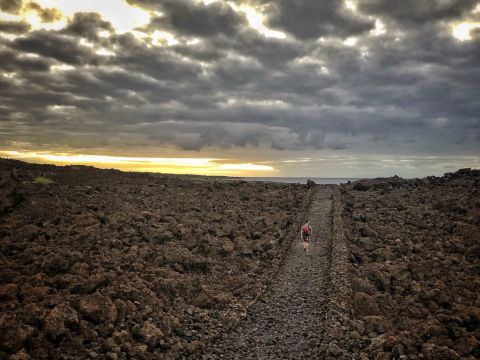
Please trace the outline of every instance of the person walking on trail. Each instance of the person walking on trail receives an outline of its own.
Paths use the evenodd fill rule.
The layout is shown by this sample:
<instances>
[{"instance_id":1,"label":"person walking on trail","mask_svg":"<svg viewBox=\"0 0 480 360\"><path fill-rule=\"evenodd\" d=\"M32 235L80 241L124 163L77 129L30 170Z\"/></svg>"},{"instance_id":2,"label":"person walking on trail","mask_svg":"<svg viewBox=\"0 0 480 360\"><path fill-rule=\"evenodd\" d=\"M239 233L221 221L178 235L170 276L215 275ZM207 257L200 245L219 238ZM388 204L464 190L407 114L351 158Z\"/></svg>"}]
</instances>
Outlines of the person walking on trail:
<instances>
[{"instance_id":1,"label":"person walking on trail","mask_svg":"<svg viewBox=\"0 0 480 360\"><path fill-rule=\"evenodd\" d=\"M301 231L301 235L303 242L304 251L307 252L308 250L311 232L312 232L312 228L310 225L308 219L305 224L302 227Z\"/></svg>"}]
</instances>

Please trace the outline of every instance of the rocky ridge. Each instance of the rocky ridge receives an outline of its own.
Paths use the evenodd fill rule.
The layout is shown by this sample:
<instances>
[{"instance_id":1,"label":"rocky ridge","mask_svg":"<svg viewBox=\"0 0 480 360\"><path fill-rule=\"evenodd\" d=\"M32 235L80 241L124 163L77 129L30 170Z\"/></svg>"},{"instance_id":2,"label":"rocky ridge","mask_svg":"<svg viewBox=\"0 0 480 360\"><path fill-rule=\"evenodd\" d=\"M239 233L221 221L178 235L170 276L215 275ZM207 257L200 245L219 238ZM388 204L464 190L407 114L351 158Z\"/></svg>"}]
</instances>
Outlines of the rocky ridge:
<instances>
[{"instance_id":1,"label":"rocky ridge","mask_svg":"<svg viewBox=\"0 0 480 360\"><path fill-rule=\"evenodd\" d=\"M479 170L463 169L443 176L408 180L397 177L359 181L340 188L344 204L343 221L349 253L349 279L351 286L351 296L343 297L347 305L338 315L334 325L342 330L332 337L342 337L344 343L337 357L348 359L480 359L480 263L480 174Z\"/></svg>"}]
</instances>

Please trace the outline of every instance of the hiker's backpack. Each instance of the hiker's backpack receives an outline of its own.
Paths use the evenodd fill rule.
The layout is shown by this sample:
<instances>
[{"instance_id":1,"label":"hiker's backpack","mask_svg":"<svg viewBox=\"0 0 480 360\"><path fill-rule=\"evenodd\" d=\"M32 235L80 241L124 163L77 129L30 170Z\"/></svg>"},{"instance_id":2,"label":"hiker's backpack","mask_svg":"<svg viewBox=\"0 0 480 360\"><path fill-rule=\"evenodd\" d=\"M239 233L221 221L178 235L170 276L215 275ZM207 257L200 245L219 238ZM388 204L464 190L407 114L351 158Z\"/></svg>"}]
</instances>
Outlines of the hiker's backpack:
<instances>
[{"instance_id":1,"label":"hiker's backpack","mask_svg":"<svg viewBox=\"0 0 480 360\"><path fill-rule=\"evenodd\" d=\"M306 224L304 225L302 230L303 234L308 235L310 235L311 228L310 227L308 224Z\"/></svg>"}]
</instances>

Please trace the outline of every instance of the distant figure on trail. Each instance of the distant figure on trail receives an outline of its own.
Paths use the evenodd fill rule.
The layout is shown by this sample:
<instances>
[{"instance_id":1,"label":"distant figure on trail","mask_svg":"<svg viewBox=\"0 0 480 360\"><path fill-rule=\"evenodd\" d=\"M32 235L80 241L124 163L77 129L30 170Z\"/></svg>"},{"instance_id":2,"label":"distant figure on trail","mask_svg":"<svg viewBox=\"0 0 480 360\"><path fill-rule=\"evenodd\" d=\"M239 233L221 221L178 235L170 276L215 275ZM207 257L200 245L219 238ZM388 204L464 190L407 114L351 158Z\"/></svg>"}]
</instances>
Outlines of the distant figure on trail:
<instances>
[{"instance_id":1,"label":"distant figure on trail","mask_svg":"<svg viewBox=\"0 0 480 360\"><path fill-rule=\"evenodd\" d=\"M302 227L301 232L301 236L303 240L304 251L306 252L308 251L309 243L309 239L312 231L312 227L310 225L308 219L305 224Z\"/></svg>"}]
</instances>

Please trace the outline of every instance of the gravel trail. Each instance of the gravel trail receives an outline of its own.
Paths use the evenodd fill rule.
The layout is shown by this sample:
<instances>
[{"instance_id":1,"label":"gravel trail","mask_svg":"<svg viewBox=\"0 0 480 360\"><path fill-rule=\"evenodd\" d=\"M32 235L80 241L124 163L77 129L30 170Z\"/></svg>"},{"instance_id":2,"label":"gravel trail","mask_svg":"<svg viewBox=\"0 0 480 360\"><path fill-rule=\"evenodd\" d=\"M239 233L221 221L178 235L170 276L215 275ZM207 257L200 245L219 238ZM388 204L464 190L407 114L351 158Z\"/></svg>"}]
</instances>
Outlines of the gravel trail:
<instances>
[{"instance_id":1,"label":"gravel trail","mask_svg":"<svg viewBox=\"0 0 480 360\"><path fill-rule=\"evenodd\" d=\"M268 290L238 325L211 346L211 354L205 358L210 359L314 359L320 357L320 346L326 299L330 261L332 230L332 186L319 186L315 194L309 212L309 219L313 229L309 252L305 253L299 235L292 243L291 249L278 273L272 281Z\"/></svg>"}]
</instances>

